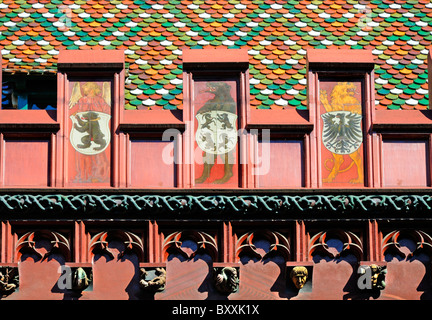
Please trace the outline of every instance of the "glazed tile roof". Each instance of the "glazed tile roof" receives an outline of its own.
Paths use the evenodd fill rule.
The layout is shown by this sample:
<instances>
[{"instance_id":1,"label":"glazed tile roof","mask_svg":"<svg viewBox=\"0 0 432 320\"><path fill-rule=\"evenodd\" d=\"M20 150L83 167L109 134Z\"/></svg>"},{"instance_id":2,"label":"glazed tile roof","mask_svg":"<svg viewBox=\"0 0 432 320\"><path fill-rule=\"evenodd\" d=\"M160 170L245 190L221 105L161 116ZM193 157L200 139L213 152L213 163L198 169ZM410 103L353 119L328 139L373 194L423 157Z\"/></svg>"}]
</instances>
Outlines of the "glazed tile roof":
<instances>
[{"instance_id":1,"label":"glazed tile roof","mask_svg":"<svg viewBox=\"0 0 432 320\"><path fill-rule=\"evenodd\" d=\"M306 108L306 49L311 48L336 48L371 49L376 58L375 75L376 109L424 109L428 107L427 60L428 48L432 42L432 5L430 0L372 0L368 1L340 0L307 1L277 0L129 0L105 1L87 0L45 1L3 0L0 4L0 46L3 58L3 72L31 71L56 73L56 62L59 51L65 49L125 49L127 71L125 103L127 109L173 109L182 108L182 49L187 48L221 47L234 48L247 47L250 59L250 80L251 106L258 108Z\"/></svg>"}]
</instances>

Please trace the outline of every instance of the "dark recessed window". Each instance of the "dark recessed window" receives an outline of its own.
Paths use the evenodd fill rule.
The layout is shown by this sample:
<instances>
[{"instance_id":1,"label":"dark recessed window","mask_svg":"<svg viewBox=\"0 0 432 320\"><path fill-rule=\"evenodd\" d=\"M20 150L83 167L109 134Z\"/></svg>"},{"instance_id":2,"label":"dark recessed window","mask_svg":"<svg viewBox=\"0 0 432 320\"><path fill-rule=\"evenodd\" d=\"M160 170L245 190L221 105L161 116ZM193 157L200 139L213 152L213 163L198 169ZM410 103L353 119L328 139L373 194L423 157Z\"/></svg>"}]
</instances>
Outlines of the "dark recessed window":
<instances>
[{"instance_id":1,"label":"dark recessed window","mask_svg":"<svg viewBox=\"0 0 432 320\"><path fill-rule=\"evenodd\" d=\"M4 75L2 85L2 109L31 110L55 110L57 103L57 79L55 75Z\"/></svg>"}]
</instances>

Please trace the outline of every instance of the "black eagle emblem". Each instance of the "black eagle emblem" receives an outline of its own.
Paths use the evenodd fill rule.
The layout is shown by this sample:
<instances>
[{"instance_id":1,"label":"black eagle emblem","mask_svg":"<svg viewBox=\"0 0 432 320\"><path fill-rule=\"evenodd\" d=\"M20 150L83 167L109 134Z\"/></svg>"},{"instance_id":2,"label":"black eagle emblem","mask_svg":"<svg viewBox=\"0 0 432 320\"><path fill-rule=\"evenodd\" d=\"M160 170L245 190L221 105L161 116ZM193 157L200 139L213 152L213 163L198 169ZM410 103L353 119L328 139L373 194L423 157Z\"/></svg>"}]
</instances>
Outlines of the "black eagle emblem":
<instances>
[{"instance_id":1,"label":"black eagle emblem","mask_svg":"<svg viewBox=\"0 0 432 320\"><path fill-rule=\"evenodd\" d=\"M363 138L361 126L362 116L358 114L347 111L335 111L331 112L328 112L321 115L324 123L322 138L324 146L330 151L337 154L349 154L357 150L361 145Z\"/></svg>"}]
</instances>

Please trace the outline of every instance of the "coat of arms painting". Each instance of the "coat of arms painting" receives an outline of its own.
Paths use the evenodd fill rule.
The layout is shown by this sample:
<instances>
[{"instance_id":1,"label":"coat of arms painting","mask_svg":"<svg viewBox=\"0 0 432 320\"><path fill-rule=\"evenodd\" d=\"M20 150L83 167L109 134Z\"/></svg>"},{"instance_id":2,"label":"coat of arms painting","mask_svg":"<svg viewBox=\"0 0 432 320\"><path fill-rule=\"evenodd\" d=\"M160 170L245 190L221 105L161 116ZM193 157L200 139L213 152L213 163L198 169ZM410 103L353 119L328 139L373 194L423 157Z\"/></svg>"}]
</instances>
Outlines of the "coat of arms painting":
<instances>
[{"instance_id":1,"label":"coat of arms painting","mask_svg":"<svg viewBox=\"0 0 432 320\"><path fill-rule=\"evenodd\" d=\"M70 154L69 158L75 165L69 166L69 175L70 179L69 183L76 184L83 184L90 183L105 186L110 184L110 147L111 133L110 129L111 109L111 82L98 82L94 81L90 82L75 81L70 83L69 89L70 95L68 108L70 121L70 133L69 137L70 145Z\"/></svg>"},{"instance_id":2,"label":"coat of arms painting","mask_svg":"<svg viewBox=\"0 0 432 320\"><path fill-rule=\"evenodd\" d=\"M321 161L322 183L323 187L343 186L350 187L359 187L364 186L364 151L362 122L363 118L362 97L362 81L349 82L329 81L320 81L320 92L319 94L322 132L321 133Z\"/></svg>"},{"instance_id":3,"label":"coat of arms painting","mask_svg":"<svg viewBox=\"0 0 432 320\"><path fill-rule=\"evenodd\" d=\"M194 170L196 187L205 187L218 185L220 187L237 187L239 182L238 177L238 134L237 93L237 81L194 81L194 90L195 130L195 150L194 154L195 172Z\"/></svg>"}]
</instances>

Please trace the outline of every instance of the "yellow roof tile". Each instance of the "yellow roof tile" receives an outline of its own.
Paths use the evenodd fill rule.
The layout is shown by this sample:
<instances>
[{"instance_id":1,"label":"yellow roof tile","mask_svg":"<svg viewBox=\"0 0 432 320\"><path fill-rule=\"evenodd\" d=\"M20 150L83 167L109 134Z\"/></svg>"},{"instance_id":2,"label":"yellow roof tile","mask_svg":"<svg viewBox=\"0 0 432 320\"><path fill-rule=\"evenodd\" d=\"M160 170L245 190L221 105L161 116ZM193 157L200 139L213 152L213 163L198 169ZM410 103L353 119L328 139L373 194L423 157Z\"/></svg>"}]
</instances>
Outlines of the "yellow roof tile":
<instances>
[{"instance_id":1,"label":"yellow roof tile","mask_svg":"<svg viewBox=\"0 0 432 320\"><path fill-rule=\"evenodd\" d=\"M151 75L157 74L158 72L157 70L153 69L149 69L145 70L145 73Z\"/></svg>"},{"instance_id":2,"label":"yellow roof tile","mask_svg":"<svg viewBox=\"0 0 432 320\"><path fill-rule=\"evenodd\" d=\"M162 34L160 33L155 31L151 31L149 34L150 36L154 37L158 37Z\"/></svg>"},{"instance_id":3,"label":"yellow roof tile","mask_svg":"<svg viewBox=\"0 0 432 320\"><path fill-rule=\"evenodd\" d=\"M411 74L412 72L412 71L406 68L402 69L399 71L399 72L405 75L407 74Z\"/></svg>"},{"instance_id":4,"label":"yellow roof tile","mask_svg":"<svg viewBox=\"0 0 432 320\"><path fill-rule=\"evenodd\" d=\"M276 55L280 55L284 54L284 51L283 51L276 49L271 52Z\"/></svg>"},{"instance_id":5,"label":"yellow roof tile","mask_svg":"<svg viewBox=\"0 0 432 320\"><path fill-rule=\"evenodd\" d=\"M35 51L28 49L24 50L23 53L27 55L31 55L35 53Z\"/></svg>"},{"instance_id":6,"label":"yellow roof tile","mask_svg":"<svg viewBox=\"0 0 432 320\"><path fill-rule=\"evenodd\" d=\"M286 72L282 69L278 68L278 69L273 70L273 74L274 73L278 75L283 74Z\"/></svg>"}]
</instances>

